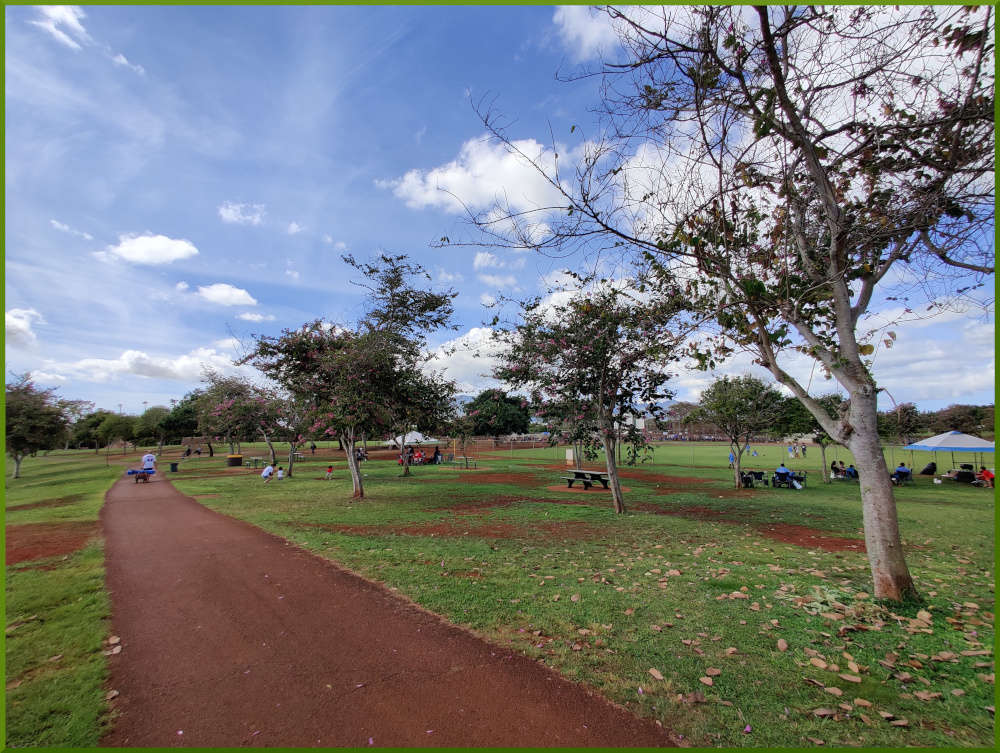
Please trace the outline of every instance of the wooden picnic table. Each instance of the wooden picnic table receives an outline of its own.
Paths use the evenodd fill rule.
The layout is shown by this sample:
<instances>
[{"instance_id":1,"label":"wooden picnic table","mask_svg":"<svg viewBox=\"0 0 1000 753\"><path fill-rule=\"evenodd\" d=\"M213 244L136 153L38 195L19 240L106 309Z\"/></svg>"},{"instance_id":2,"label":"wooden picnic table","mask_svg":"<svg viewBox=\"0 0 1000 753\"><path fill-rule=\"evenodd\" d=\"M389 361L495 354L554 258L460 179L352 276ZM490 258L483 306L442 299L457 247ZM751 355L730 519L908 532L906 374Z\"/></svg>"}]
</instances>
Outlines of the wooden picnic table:
<instances>
[{"instance_id":1,"label":"wooden picnic table","mask_svg":"<svg viewBox=\"0 0 1000 753\"><path fill-rule=\"evenodd\" d=\"M578 481L581 482L585 490L590 488L596 482L600 482L605 490L609 487L609 479L606 472L594 471L579 469L571 469L572 476L564 476L563 479L567 481L567 487L572 488L574 483Z\"/></svg>"}]
</instances>

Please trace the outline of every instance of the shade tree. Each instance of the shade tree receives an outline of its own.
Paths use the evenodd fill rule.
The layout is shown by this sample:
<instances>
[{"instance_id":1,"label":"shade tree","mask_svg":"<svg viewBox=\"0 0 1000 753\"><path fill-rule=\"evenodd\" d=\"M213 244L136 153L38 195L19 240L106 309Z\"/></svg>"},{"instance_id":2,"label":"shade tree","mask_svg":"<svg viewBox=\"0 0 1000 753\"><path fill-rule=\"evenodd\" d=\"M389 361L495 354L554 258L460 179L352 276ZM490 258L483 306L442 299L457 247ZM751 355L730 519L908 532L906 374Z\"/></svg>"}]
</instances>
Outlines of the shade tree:
<instances>
[{"instance_id":1,"label":"shade tree","mask_svg":"<svg viewBox=\"0 0 1000 753\"><path fill-rule=\"evenodd\" d=\"M537 298L521 302L518 321L496 327L493 338L501 353L493 376L514 388L528 391L551 430L553 441L561 439L574 443L597 444L603 449L615 513L626 512L615 457L616 446L621 440L628 449L629 463L634 463L647 445L642 433L627 418L643 415L657 416L661 412L660 403L673 395L665 386L670 376L664 366L676 357L681 339L675 319L681 300L665 298L650 302L627 283L576 277L580 292L566 300Z\"/></svg>"},{"instance_id":2,"label":"shade tree","mask_svg":"<svg viewBox=\"0 0 1000 753\"><path fill-rule=\"evenodd\" d=\"M5 385L5 453L14 460L13 478L20 478L21 465L24 458L38 451L57 448L64 440L69 421L66 409L57 397L55 388L40 388L32 382L29 373L19 374Z\"/></svg>"},{"instance_id":3,"label":"shade tree","mask_svg":"<svg viewBox=\"0 0 1000 753\"><path fill-rule=\"evenodd\" d=\"M474 218L489 243L559 253L612 251L640 257L651 275L683 282L688 300L715 329L691 354L709 367L736 351L747 351L802 402L831 438L850 449L860 470L865 541L876 597L898 600L916 592L901 547L894 497L877 430L876 402L880 387L870 366L876 343L892 331L868 326L865 317L880 311L890 327L926 305L931 313L965 302L985 306L980 290L994 270L994 33L991 7L710 6L696 7L634 7L605 9L620 41L619 57L580 75L601 77L601 130L588 136L574 170L552 169L551 151L533 163L565 204L560 214L547 205L534 212L496 206ZM791 358L810 358L846 392L846 409L833 418L790 370ZM496 111L482 111L486 126L515 153L518 143L505 133Z\"/></svg>"}]
</instances>

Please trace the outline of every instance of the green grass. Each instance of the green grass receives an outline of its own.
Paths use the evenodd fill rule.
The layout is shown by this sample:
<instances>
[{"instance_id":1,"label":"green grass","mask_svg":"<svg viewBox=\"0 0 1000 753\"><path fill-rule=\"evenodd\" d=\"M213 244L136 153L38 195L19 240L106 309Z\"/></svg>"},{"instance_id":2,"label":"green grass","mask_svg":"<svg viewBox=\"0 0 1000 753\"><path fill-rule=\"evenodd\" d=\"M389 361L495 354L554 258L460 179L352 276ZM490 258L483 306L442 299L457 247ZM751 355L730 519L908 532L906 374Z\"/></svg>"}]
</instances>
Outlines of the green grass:
<instances>
[{"instance_id":1,"label":"green grass","mask_svg":"<svg viewBox=\"0 0 1000 753\"><path fill-rule=\"evenodd\" d=\"M104 686L107 674L102 642L107 634L109 604L104 582L103 544L97 535L87 546L75 552L7 566L5 589L6 744L12 746L80 747L97 745L107 709ZM6 479L5 519L8 532L15 525L96 521L106 491L121 472L121 467L108 466L105 457L84 453L51 453L48 457L27 458L22 465L22 479ZM58 500L60 505L18 509L27 504Z\"/></svg>"},{"instance_id":2,"label":"green grass","mask_svg":"<svg viewBox=\"0 0 1000 753\"><path fill-rule=\"evenodd\" d=\"M676 445L659 447L644 472L715 480L703 486L687 481L665 495L669 483L627 478L629 514L615 517L606 501L585 506L552 503L553 498L579 502L582 496L545 489L560 483L558 471L542 466L563 463L564 448L497 453L479 458L480 472L511 473L510 483L476 483L476 474L448 467L417 467L412 479L400 479L397 465L379 460L364 465L367 498L354 502L344 462L337 462L335 481L319 481L325 458L295 464L295 478L264 486L256 475L183 480L220 462L199 460L173 479L184 493L221 495L201 499L205 505L263 527L385 585L428 609L495 642L534 657L641 714L657 719L699 746L798 746L822 739L827 745L902 746L989 746L992 742L993 676L993 496L984 489L932 484L927 477L897 491L901 531L922 601L894 608L872 602L868 563L862 554L809 549L765 538L758 526L779 523L809 526L831 536L862 538L858 484L821 484L819 452L792 465L815 473L805 491L758 489L746 496L732 496L727 447ZM759 447L750 467L773 469L787 454L779 447ZM736 522L658 514L690 507L706 508ZM927 633L908 627L922 609L933 617ZM879 711L907 720L907 727L892 726ZM709 668L720 670L709 687L700 681ZM836 667L835 672L809 663L813 657ZM956 654L956 660L933 661L942 651ZM838 715L824 719L813 713L823 707ZM854 706L855 697L871 702L873 707ZM922 701L914 692L942 694ZM898 653L890 668L878 662Z\"/></svg>"},{"instance_id":3,"label":"green grass","mask_svg":"<svg viewBox=\"0 0 1000 753\"><path fill-rule=\"evenodd\" d=\"M710 483L625 478L627 515L615 517L603 493L583 495L545 489L558 484L565 448L499 452L479 458L479 472L510 475L502 484L477 481L477 474L452 467L416 467L408 480L391 461L364 463L367 498L351 502L349 473L340 459L332 482L321 480L329 458L320 455L295 465L295 477L264 486L256 473L218 476L224 457L187 458L170 478L185 494L202 495L201 503L276 533L377 582L493 642L531 656L644 716L655 718L696 746L802 746L821 739L828 745L899 746L990 746L993 741L993 683L994 498L988 490L932 483L926 477L896 491L902 537L922 601L896 607L875 604L869 596L870 572L863 554L803 548L765 537L761 527L776 523L810 526L829 536L861 538L860 498L856 483L819 484L821 459L815 450L792 467L810 469L809 486L803 491L760 489L734 497L725 445L660 446L642 472L709 479ZM7 567L7 624L25 621L7 635L7 682L22 680L6 697L9 745L96 745L105 713L103 693L107 608L101 547L97 542L49 569ZM26 462L23 481L8 482L7 523L95 520L106 489L122 468L105 469L103 456L58 453ZM761 447L746 467L771 469L788 456L782 447ZM10 511L12 506L74 495L70 505ZM893 727L878 712L908 720L907 727ZM928 628L910 622L923 610L932 616ZM684 515L684 508L708 509L717 517ZM263 446L244 446L244 456L264 455ZM823 707L838 715L822 719L813 712ZM710 687L699 681L718 668ZM866 699L873 707L854 706L854 698ZM915 454L917 469L930 458Z\"/></svg>"}]
</instances>

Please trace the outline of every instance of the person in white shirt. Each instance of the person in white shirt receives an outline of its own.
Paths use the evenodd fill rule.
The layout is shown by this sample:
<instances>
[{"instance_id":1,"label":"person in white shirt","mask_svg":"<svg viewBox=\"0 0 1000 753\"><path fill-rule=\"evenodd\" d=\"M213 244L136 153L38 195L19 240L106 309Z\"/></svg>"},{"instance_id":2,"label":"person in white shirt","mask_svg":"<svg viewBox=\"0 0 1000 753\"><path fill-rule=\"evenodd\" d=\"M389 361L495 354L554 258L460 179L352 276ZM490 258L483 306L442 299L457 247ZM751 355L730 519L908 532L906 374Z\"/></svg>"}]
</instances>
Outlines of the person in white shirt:
<instances>
[{"instance_id":1,"label":"person in white shirt","mask_svg":"<svg viewBox=\"0 0 1000 753\"><path fill-rule=\"evenodd\" d=\"M149 452L142 457L142 469L145 471L155 470L156 461L156 457L153 453Z\"/></svg>"},{"instance_id":2,"label":"person in white shirt","mask_svg":"<svg viewBox=\"0 0 1000 753\"><path fill-rule=\"evenodd\" d=\"M265 484L269 482L273 476L274 472L274 467L269 463L262 471L261 476L264 480Z\"/></svg>"},{"instance_id":3,"label":"person in white shirt","mask_svg":"<svg viewBox=\"0 0 1000 753\"><path fill-rule=\"evenodd\" d=\"M283 467L279 467L276 473L276 477L279 481L283 479L285 474L284 473Z\"/></svg>"}]
</instances>

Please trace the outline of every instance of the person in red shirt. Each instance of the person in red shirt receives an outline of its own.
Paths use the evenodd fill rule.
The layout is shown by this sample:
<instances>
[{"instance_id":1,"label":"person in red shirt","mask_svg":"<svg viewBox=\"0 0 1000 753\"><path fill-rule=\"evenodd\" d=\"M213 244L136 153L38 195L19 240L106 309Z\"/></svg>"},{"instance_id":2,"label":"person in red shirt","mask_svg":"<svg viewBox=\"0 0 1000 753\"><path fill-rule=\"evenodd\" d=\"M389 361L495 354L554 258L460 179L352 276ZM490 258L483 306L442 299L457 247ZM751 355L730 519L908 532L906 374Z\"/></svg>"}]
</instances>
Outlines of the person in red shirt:
<instances>
[{"instance_id":1,"label":"person in red shirt","mask_svg":"<svg viewBox=\"0 0 1000 753\"><path fill-rule=\"evenodd\" d=\"M980 481L982 486L993 488L995 476L990 470L983 466L979 474L977 474L977 480Z\"/></svg>"}]
</instances>

